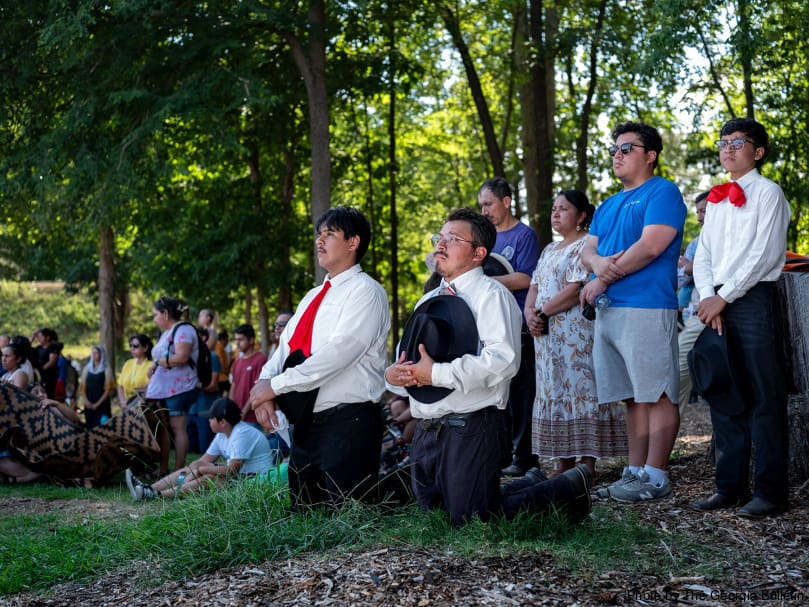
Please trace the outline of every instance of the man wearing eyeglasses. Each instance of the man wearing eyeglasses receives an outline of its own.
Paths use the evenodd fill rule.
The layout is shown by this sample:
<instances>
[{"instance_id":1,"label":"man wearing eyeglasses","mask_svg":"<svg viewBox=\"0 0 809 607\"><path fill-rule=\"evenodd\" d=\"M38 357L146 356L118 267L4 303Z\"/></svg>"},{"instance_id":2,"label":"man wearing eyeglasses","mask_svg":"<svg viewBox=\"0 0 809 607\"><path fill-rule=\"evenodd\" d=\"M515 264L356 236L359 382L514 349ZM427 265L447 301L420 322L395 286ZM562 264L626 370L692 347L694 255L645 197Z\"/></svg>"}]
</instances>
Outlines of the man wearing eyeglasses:
<instances>
[{"instance_id":1,"label":"man wearing eyeglasses","mask_svg":"<svg viewBox=\"0 0 809 607\"><path fill-rule=\"evenodd\" d=\"M613 130L614 144L608 147L615 175L623 185L622 190L605 200L596 211L581 259L594 276L581 290L580 301L597 307L593 353L599 403L623 401L628 405L626 414L629 460L621 478L607 488L608 495L617 501L630 503L664 498L672 492L666 469L679 427L678 395L679 373L677 333L677 267L687 210L676 184L654 174L663 146L658 131L647 124L628 122Z\"/></svg>"},{"instance_id":2,"label":"man wearing eyeglasses","mask_svg":"<svg viewBox=\"0 0 809 607\"><path fill-rule=\"evenodd\" d=\"M440 295L453 295L447 305L461 299L465 305L441 322L452 325L441 334L449 343L456 344L456 334L470 335L479 344L462 354L442 342L451 353L431 356L424 344L418 339L418 355L407 361L406 328L397 361L385 370L386 385L394 393L410 396L411 413L418 422L411 449L412 488L417 502L423 509L440 508L449 513L452 524L461 525L476 515L485 521L495 513L511 517L521 510L546 511L557 506L575 510L571 514L582 516L589 512L589 475L578 467L543 486L544 477L538 468L531 469L528 475L500 490L500 460L509 450L509 433L504 415L511 380L520 366L520 329L522 318L514 297L505 286L484 274L482 267L494 245L497 231L488 219L469 209L459 209L450 213L439 234L432 236L436 269L442 277L440 286L426 293L417 304L413 317L418 317L420 305L435 303ZM433 329L427 329L419 337L426 337Z\"/></svg>"},{"instance_id":3,"label":"man wearing eyeglasses","mask_svg":"<svg viewBox=\"0 0 809 607\"><path fill-rule=\"evenodd\" d=\"M271 358L278 346L282 334L293 313L289 311L280 311L277 316L273 326L272 343L266 357Z\"/></svg>"},{"instance_id":4,"label":"man wearing eyeglasses","mask_svg":"<svg viewBox=\"0 0 809 607\"><path fill-rule=\"evenodd\" d=\"M758 172L768 150L768 134L761 124L749 118L732 119L722 127L717 145L720 162L731 178L730 182L714 187L709 195L705 221L693 266L694 281L701 299L696 313L706 325L705 331L715 330L726 337L729 355L735 366L734 376L743 399L737 415L712 407L711 416L716 442L715 494L691 505L698 510L711 510L741 505L738 515L755 518L776 514L788 507L788 461L787 400L781 326L776 284L783 267L790 208L781 188ZM754 488L752 500L749 491L749 467L751 448L755 449Z\"/></svg>"},{"instance_id":5,"label":"man wearing eyeglasses","mask_svg":"<svg viewBox=\"0 0 809 607\"><path fill-rule=\"evenodd\" d=\"M514 269L513 273L493 278L508 287L522 312L532 275L536 267L540 251L539 242L533 229L516 218L511 211L512 191L508 181L500 176L486 180L479 189L478 202L482 213L496 228L496 241L492 252L501 254L509 261ZM535 363L533 339L529 332L523 315L521 334L521 363L516 376L511 380L507 409L511 419L511 425L513 456L511 464L504 469L503 473L508 476L523 476L528 469L538 465L538 457L532 454L531 443L532 414L535 395Z\"/></svg>"}]
</instances>

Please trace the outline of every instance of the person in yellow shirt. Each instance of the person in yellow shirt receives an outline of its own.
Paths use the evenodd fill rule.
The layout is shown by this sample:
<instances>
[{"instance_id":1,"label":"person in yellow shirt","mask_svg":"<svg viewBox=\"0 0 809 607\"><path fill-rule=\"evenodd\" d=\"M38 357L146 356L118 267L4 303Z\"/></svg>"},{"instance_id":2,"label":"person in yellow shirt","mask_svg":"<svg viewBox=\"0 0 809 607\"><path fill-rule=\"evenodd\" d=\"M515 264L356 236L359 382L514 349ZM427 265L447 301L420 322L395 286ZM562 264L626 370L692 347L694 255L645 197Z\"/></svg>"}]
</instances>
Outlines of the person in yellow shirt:
<instances>
[{"instance_id":1,"label":"person in yellow shirt","mask_svg":"<svg viewBox=\"0 0 809 607\"><path fill-rule=\"evenodd\" d=\"M137 392L145 389L149 381L148 371L151 359L152 340L144 334L138 334L129 338L129 346L133 357L125 362L119 375L117 391L120 405L124 407L133 397L137 396Z\"/></svg>"}]
</instances>

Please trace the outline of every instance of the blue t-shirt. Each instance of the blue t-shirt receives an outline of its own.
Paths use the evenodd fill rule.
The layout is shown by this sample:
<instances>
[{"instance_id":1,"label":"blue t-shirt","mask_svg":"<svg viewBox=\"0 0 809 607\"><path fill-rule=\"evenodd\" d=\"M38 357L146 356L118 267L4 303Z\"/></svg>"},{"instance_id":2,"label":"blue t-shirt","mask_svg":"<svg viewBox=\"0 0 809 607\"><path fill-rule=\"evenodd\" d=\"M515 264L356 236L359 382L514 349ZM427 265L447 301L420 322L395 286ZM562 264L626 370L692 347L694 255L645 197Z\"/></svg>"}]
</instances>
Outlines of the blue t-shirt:
<instances>
[{"instance_id":1,"label":"blue t-shirt","mask_svg":"<svg viewBox=\"0 0 809 607\"><path fill-rule=\"evenodd\" d=\"M496 235L496 242L492 252L500 254L508 260L516 272L521 272L532 276L537 264L540 253L539 241L533 229L519 221L515 226L505 231L498 231ZM522 314L524 315L524 306L528 288L512 292L518 304Z\"/></svg>"},{"instance_id":2,"label":"blue t-shirt","mask_svg":"<svg viewBox=\"0 0 809 607\"><path fill-rule=\"evenodd\" d=\"M611 301L610 306L625 307L677 309L677 268L687 210L680 192L674 183L656 175L638 187L617 193L606 200L596 210L590 230L591 234L598 237L598 255L608 256L627 249L640 239L644 227L651 225L667 225L677 229L677 236L659 256L645 267L617 281L608 287L607 294Z\"/></svg>"}]
</instances>

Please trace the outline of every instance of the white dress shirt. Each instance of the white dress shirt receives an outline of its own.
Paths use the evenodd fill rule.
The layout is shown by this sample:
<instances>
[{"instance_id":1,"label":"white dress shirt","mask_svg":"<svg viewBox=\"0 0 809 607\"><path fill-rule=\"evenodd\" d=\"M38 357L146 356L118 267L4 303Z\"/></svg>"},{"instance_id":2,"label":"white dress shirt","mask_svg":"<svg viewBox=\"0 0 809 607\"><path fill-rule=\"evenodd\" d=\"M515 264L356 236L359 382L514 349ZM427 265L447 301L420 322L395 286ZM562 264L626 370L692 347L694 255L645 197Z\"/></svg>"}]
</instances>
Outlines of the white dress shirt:
<instances>
[{"instance_id":1,"label":"white dress shirt","mask_svg":"<svg viewBox=\"0 0 809 607\"><path fill-rule=\"evenodd\" d=\"M511 378L517 373L520 363L522 314L511 292L500 283L486 276L481 267L476 267L451 281L458 295L468 304L475 319L481 347L478 355L468 354L447 363L434 363L432 370L432 385L455 390L434 404L421 403L410 395L411 414L416 418L434 419L452 413L470 413L492 405L502 409L506 408ZM439 294L440 287L422 296L415 308L425 301ZM409 395L404 389L386 383L388 389L397 394Z\"/></svg>"},{"instance_id":2,"label":"white dress shirt","mask_svg":"<svg viewBox=\"0 0 809 607\"><path fill-rule=\"evenodd\" d=\"M693 274L695 285L701 300L717 294L730 303L743 296L760 281L775 281L780 276L785 260L787 230L790 217L790 208L781 188L774 182L760 175L754 168L736 182L744 189L746 203L740 207L733 206L728 199L716 203L708 202L705 219L693 264ZM715 294L716 285L722 285L721 289Z\"/></svg>"},{"instance_id":3,"label":"white dress shirt","mask_svg":"<svg viewBox=\"0 0 809 607\"><path fill-rule=\"evenodd\" d=\"M311 301L321 289L322 285L310 290L303 299L281 335L279 346L261 371L260 379L271 379L271 385L277 395L320 388L314 409L316 413L343 403L358 403L379 400L385 390L384 377L387 356L386 341L390 326L387 295L381 285L364 273L358 264L332 278L326 277L332 284L318 308L314 323L310 358L299 365L282 372L283 364L289 354L289 342L301 317Z\"/></svg>"}]
</instances>

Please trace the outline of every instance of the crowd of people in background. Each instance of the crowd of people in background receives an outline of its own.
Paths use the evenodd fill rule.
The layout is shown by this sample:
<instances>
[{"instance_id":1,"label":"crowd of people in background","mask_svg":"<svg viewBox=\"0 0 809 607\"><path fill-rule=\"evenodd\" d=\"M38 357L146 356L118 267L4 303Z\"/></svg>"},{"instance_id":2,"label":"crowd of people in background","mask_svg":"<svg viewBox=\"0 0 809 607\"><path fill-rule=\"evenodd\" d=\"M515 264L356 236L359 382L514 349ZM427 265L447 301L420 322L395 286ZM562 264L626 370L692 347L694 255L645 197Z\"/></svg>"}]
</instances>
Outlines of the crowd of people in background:
<instances>
[{"instance_id":1,"label":"crowd of people in background","mask_svg":"<svg viewBox=\"0 0 809 607\"><path fill-rule=\"evenodd\" d=\"M359 265L370 241L370 224L357 209L332 208L316 223L316 253L327 279L303 297L296 311L281 311L274 320L271 342L260 348L251 324L235 326L232 343L213 310L201 309L193 326L185 300L163 296L153 304L156 342L143 333L129 337L130 354L116 380L101 345L94 346L73 387L56 331L43 327L27 337L0 335L4 383L29 391L40 382L50 402L62 402L82 412L86 430L102 426L113 416L113 398L121 408L142 408L161 448L156 481L149 483L127 470L128 487L137 500L186 493L234 476L260 475L287 458L293 508L319 503L341 504L346 498L379 499L379 477L407 470L410 493L422 507L447 509L453 522L562 508L577 518L590 511L589 492L599 458L627 457L622 476L599 492L607 498L629 503L663 499L674 491L667 466L680 424L680 406L694 398L687 358L705 334L725 335L738 372L738 406L718 406L720 399L709 399L717 443L717 493L692 505L702 511L738 506L740 516L774 515L787 507L785 419L773 285L783 259L789 210L779 187L757 173L769 146L766 130L751 119L733 119L724 126L716 146L735 187L716 188L697 197L696 212L704 232L681 253L687 209L677 185L655 174L664 144L656 128L635 121L616 126L608 151L620 190L595 208L583 192L562 188L552 205L550 223L558 238L541 250L535 232L516 217L511 185L500 176L483 182L476 196L480 211L454 210L433 239L429 264L434 273L406 326L393 363L387 361L388 295ZM751 448L757 449L753 492L747 484ZM493 255L508 270L497 276L486 269ZM200 382L199 364L209 355L211 377ZM550 472L543 471L540 458L557 460ZM187 467L188 452L204 454Z\"/></svg>"}]
</instances>

